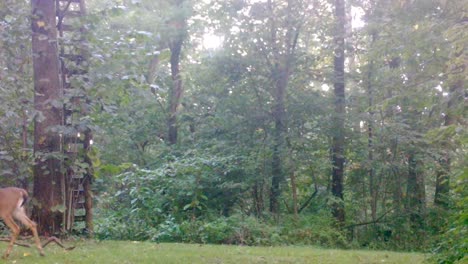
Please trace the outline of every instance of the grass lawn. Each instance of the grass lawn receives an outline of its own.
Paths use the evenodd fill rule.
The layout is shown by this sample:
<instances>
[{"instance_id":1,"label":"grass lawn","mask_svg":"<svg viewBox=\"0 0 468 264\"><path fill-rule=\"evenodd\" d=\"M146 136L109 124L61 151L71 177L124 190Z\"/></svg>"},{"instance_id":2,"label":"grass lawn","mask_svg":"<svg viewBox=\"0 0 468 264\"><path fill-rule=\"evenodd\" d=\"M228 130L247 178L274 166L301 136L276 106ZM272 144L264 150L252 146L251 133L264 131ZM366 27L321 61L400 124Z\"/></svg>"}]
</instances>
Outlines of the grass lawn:
<instances>
[{"instance_id":1,"label":"grass lawn","mask_svg":"<svg viewBox=\"0 0 468 264\"><path fill-rule=\"evenodd\" d=\"M88 241L84 242L76 242L76 248L70 251L66 251L54 244L48 245L45 249L46 257L40 257L36 249L16 246L6 263L20 264L25 263L57 263L82 264L95 263L99 264L116 263L122 264L131 263L139 264L144 263L179 263L183 264L196 263L205 264L240 263L328 263L333 264L364 263L368 264L395 263L405 263L414 264L423 263L425 255L417 253L402 253L383 251L343 250L335 250L301 246L267 247L230 246L220 245L206 245L167 243L158 244L147 242L115 241ZM0 245L0 252L2 255L8 244L3 241ZM65 242L66 246L71 246L72 242Z\"/></svg>"}]
</instances>

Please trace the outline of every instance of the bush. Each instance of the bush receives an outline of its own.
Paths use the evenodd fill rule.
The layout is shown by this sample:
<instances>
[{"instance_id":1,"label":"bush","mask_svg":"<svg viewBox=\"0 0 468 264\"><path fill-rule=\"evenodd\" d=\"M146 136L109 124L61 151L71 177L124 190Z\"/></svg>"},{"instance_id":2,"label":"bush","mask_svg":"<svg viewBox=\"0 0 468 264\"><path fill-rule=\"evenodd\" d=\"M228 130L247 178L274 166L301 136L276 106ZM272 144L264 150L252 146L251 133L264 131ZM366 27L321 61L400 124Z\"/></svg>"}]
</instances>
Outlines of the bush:
<instances>
[{"instance_id":1,"label":"bush","mask_svg":"<svg viewBox=\"0 0 468 264\"><path fill-rule=\"evenodd\" d=\"M145 223L134 221L123 221L119 218L111 217L111 216L107 218L101 218L96 220L96 227L95 234L98 239L107 240L107 239L118 240L137 240L141 241L149 239L147 227Z\"/></svg>"},{"instance_id":2,"label":"bush","mask_svg":"<svg viewBox=\"0 0 468 264\"><path fill-rule=\"evenodd\" d=\"M345 248L349 247L348 242L344 234L333 225L334 221L329 213L324 211L313 215L307 215L301 216L297 219L292 218L286 221L285 222L285 228L284 232L287 237L290 244L314 245L326 247L341 248Z\"/></svg>"},{"instance_id":3,"label":"bush","mask_svg":"<svg viewBox=\"0 0 468 264\"><path fill-rule=\"evenodd\" d=\"M314 245L329 247L348 247L347 242L344 235L332 226L333 221L325 216L303 216L299 219L295 220L291 217L286 216L283 222L277 223L273 221L265 220L261 220L252 216L246 216L238 214L228 217L220 217L213 220L203 220L187 221L180 224L180 241L194 243L231 244L253 246L262 246L285 245L289 244Z\"/></svg>"},{"instance_id":4,"label":"bush","mask_svg":"<svg viewBox=\"0 0 468 264\"><path fill-rule=\"evenodd\" d=\"M202 238L202 242L206 243L223 244L228 244L232 243L231 239L235 232L234 228L225 217L222 217L217 219L212 222L205 223L202 227L201 234Z\"/></svg>"},{"instance_id":5,"label":"bush","mask_svg":"<svg viewBox=\"0 0 468 264\"><path fill-rule=\"evenodd\" d=\"M296 244L345 247L346 243L343 235L333 227L334 221L327 210L319 210L312 214L302 215L297 219L282 215L283 222L278 222L270 219L266 216L259 218L241 213L231 214L234 209L232 199L242 199L246 191L242 182L243 172L236 168L234 157L211 157L188 157L175 159L155 170L140 169L133 166L125 166L125 172L101 182L102 186L106 183L108 192L101 194L99 206L96 211L96 238L101 239L132 240L148 240L158 242L175 242L229 244L261 246Z\"/></svg>"},{"instance_id":6,"label":"bush","mask_svg":"<svg viewBox=\"0 0 468 264\"><path fill-rule=\"evenodd\" d=\"M280 234L280 227L276 225L269 224L268 222L259 220L259 219L252 216L235 215L228 218L228 224L232 226L233 230L232 234L227 241L227 243L232 244L255 246L268 246L284 244L285 242Z\"/></svg>"},{"instance_id":7,"label":"bush","mask_svg":"<svg viewBox=\"0 0 468 264\"><path fill-rule=\"evenodd\" d=\"M267 223L263 223L254 217L250 216L242 216L237 214L229 217L220 217L213 220L198 220L186 221L180 224L181 237L180 242L198 243L219 244L229 244L255 246L264 245L262 246L284 244L276 226L268 225Z\"/></svg>"},{"instance_id":8,"label":"bush","mask_svg":"<svg viewBox=\"0 0 468 264\"><path fill-rule=\"evenodd\" d=\"M177 242L181 240L182 234L181 229L179 224L174 221L176 220L172 217L168 217L163 223L159 224L157 228L156 227L152 233L154 234L151 239L151 241L158 242Z\"/></svg>"}]
</instances>

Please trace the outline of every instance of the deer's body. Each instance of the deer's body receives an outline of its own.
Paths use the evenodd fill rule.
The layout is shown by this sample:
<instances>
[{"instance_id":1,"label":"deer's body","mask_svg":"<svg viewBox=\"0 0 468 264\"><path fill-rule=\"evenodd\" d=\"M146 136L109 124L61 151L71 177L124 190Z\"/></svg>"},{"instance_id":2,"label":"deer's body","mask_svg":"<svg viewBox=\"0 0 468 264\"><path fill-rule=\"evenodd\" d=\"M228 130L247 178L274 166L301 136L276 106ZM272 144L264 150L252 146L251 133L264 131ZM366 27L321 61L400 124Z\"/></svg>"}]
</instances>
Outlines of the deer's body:
<instances>
[{"instance_id":1,"label":"deer's body","mask_svg":"<svg viewBox=\"0 0 468 264\"><path fill-rule=\"evenodd\" d=\"M10 242L6 251L2 257L7 258L11 252L14 244L20 232L20 228L15 221L15 219L19 221L31 230L34 236L36 245L39 251L40 255L44 255L44 253L41 245L36 226L36 223L29 219L26 214L24 207L24 203L28 200L28 194L26 190L20 188L12 187L5 188L0 188L0 217L11 230L11 237Z\"/></svg>"}]
</instances>

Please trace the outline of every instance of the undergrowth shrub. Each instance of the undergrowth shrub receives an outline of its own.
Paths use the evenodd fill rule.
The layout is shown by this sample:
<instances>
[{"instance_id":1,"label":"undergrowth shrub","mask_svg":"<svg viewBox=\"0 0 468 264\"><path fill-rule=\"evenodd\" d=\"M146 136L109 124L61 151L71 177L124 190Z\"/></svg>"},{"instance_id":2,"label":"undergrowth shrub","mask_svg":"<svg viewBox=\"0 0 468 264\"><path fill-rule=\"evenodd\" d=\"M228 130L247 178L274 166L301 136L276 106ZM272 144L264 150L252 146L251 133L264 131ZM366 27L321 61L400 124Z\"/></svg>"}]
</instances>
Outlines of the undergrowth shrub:
<instances>
[{"instance_id":1,"label":"undergrowth shrub","mask_svg":"<svg viewBox=\"0 0 468 264\"><path fill-rule=\"evenodd\" d=\"M227 218L222 216L216 218L212 218L212 220L204 219L188 220L184 221L178 225L178 231L172 233L172 239L180 242L193 243L216 244L224 244L247 245L252 246L257 245L275 245L284 244L284 240L282 239L277 226L271 225L261 221L251 216L243 216L236 214ZM169 240L161 240L160 237L155 237L154 241L161 242Z\"/></svg>"},{"instance_id":2,"label":"undergrowth shrub","mask_svg":"<svg viewBox=\"0 0 468 264\"><path fill-rule=\"evenodd\" d=\"M183 239L179 225L186 221L200 218L207 214L209 208L213 211L222 211L227 214L233 205L235 200L242 195L244 188L242 181L243 172L231 164L239 161L234 157L205 156L192 154L182 158L171 157L171 161L155 169L141 169L131 165L125 164L117 168L106 168L112 172L121 171L118 175L108 178L106 182L102 179L97 179L97 185L105 186L106 192L101 194L99 204L96 213L96 236L101 239L120 239L170 241L177 241Z\"/></svg>"},{"instance_id":3,"label":"undergrowth shrub","mask_svg":"<svg viewBox=\"0 0 468 264\"><path fill-rule=\"evenodd\" d=\"M101 194L95 216L95 234L98 239L133 240L148 240L156 242L176 242L226 244L261 246L296 244L332 247L346 247L345 237L333 225L334 221L327 209L314 210L314 213L305 213L295 218L285 214L278 218L265 215L259 218L236 209L233 201L243 199L250 191L244 184L242 178L244 174L235 163L239 161L232 157L203 157L197 156L174 160L154 170L141 169L131 166L125 166L123 172L98 184L107 185L106 192Z\"/></svg>"},{"instance_id":4,"label":"undergrowth shrub","mask_svg":"<svg viewBox=\"0 0 468 264\"><path fill-rule=\"evenodd\" d=\"M182 235L182 233L181 228L179 223L176 223L175 219L172 217L168 217L167 219L154 228L152 228L152 233L151 231L152 236L150 240L156 242L176 242L181 241Z\"/></svg>"},{"instance_id":5,"label":"undergrowth shrub","mask_svg":"<svg viewBox=\"0 0 468 264\"><path fill-rule=\"evenodd\" d=\"M262 221L255 217L251 216L244 216L237 214L226 219L226 226L230 227L230 232L226 233L229 234L224 238L224 243L230 244L247 245L262 246L266 246L284 244L284 242L280 235L280 227L272 224L265 221Z\"/></svg>"},{"instance_id":6,"label":"undergrowth shrub","mask_svg":"<svg viewBox=\"0 0 468 264\"><path fill-rule=\"evenodd\" d=\"M345 235L333 225L334 221L328 211L322 211L321 213L310 215L300 216L297 220L291 216L289 220L285 222L285 230L284 232L288 239L287 241L291 244L316 245L325 247L342 248L349 248L349 243Z\"/></svg>"}]
</instances>

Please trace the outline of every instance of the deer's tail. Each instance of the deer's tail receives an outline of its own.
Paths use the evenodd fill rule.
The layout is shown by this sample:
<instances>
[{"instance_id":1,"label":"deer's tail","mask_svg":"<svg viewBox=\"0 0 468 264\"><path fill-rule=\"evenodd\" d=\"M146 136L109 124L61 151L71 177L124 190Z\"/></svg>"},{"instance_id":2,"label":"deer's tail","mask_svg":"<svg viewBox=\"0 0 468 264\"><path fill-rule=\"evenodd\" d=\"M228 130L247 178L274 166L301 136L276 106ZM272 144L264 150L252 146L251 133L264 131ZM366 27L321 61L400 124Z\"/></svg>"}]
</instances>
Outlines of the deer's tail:
<instances>
[{"instance_id":1,"label":"deer's tail","mask_svg":"<svg viewBox=\"0 0 468 264\"><path fill-rule=\"evenodd\" d=\"M23 189L19 189L21 190L21 194L23 199L22 200L21 207L25 205L29 199L29 196L27 191Z\"/></svg>"}]
</instances>

